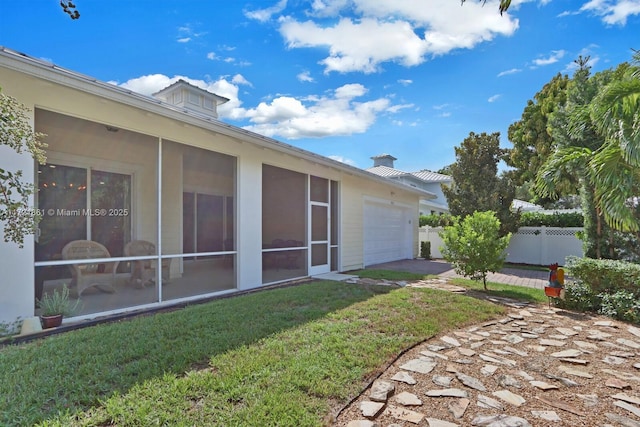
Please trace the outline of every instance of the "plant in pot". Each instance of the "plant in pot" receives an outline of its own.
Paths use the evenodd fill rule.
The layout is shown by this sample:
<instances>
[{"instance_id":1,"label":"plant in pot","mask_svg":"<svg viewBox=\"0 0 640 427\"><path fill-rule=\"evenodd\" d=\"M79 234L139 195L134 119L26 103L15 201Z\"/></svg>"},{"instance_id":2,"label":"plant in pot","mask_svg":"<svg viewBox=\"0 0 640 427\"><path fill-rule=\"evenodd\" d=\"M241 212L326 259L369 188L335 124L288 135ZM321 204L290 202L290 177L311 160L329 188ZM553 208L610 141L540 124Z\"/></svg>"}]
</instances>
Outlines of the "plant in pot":
<instances>
[{"instance_id":1,"label":"plant in pot","mask_svg":"<svg viewBox=\"0 0 640 427\"><path fill-rule=\"evenodd\" d=\"M42 298L37 300L37 304L41 311L40 316L43 329L45 329L60 326L61 323L64 316L72 316L78 309L80 301L70 302L70 291L66 284L64 284L61 290L56 289L50 293L46 293Z\"/></svg>"}]
</instances>

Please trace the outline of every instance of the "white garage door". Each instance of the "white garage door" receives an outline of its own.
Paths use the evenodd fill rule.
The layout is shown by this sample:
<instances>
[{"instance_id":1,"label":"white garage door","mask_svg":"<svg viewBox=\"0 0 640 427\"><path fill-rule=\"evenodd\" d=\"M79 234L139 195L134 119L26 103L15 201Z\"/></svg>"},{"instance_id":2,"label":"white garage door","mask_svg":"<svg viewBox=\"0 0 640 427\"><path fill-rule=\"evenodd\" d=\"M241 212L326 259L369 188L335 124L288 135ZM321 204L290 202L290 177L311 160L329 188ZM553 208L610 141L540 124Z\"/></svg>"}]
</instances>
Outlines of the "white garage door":
<instances>
[{"instance_id":1,"label":"white garage door","mask_svg":"<svg viewBox=\"0 0 640 427\"><path fill-rule=\"evenodd\" d=\"M380 202L364 201L364 266L391 261L411 258L413 254L412 248L413 242L411 215L409 208Z\"/></svg>"}]
</instances>

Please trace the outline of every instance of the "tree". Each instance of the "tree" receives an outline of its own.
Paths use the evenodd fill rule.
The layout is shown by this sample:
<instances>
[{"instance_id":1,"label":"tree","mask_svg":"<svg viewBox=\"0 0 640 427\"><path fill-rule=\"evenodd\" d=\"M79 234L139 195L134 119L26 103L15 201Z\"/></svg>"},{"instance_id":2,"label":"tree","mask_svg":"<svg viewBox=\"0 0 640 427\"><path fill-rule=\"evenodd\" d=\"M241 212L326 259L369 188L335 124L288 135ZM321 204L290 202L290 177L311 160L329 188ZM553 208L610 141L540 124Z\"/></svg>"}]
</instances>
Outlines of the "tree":
<instances>
[{"instance_id":1,"label":"tree","mask_svg":"<svg viewBox=\"0 0 640 427\"><path fill-rule=\"evenodd\" d=\"M619 230L635 232L640 231L640 219L637 213L637 198L640 192L640 51L634 51L632 66L623 70L622 76L612 81L599 92L589 106L589 116L599 130L605 137L605 144L594 156L591 161L593 179L596 185L596 199L608 224Z\"/></svg>"},{"instance_id":2,"label":"tree","mask_svg":"<svg viewBox=\"0 0 640 427\"><path fill-rule=\"evenodd\" d=\"M500 0L499 5L499 11L501 15L505 12L507 11L510 6L511 2L511 0ZM487 0L482 0L484 6ZM467 0L461 0L461 3L464 4L464 2Z\"/></svg>"},{"instance_id":3,"label":"tree","mask_svg":"<svg viewBox=\"0 0 640 427\"><path fill-rule=\"evenodd\" d=\"M22 182L22 170L12 171L0 166L0 220L3 224L4 241L17 243L19 247L23 247L25 235L34 233L41 215L29 206L29 198L34 192L34 185ZM0 92L0 145L5 145L19 153L26 151L30 153L36 161L42 164L46 161L44 150L47 146L41 141L45 135L34 131L31 127L27 113L28 109L14 98Z\"/></svg>"},{"instance_id":4,"label":"tree","mask_svg":"<svg viewBox=\"0 0 640 427\"><path fill-rule=\"evenodd\" d=\"M444 243L444 247L440 248L444 258L453 265L456 272L474 280L482 280L485 291L487 290L486 277L488 272L497 272L502 268L506 255L505 251L509 243L511 234L499 237L500 222L492 211L476 212L463 219L456 218L453 225L439 233Z\"/></svg>"},{"instance_id":5,"label":"tree","mask_svg":"<svg viewBox=\"0 0 640 427\"><path fill-rule=\"evenodd\" d=\"M443 185L442 189L452 215L464 217L472 214L476 211L494 211L501 224L501 235L505 235L517 227L518 214L511 211L511 205L515 195L515 186L508 173L498 177L498 164L505 154L505 150L500 148L499 133L488 134L484 133L478 134L471 132L459 147L455 147L456 161L448 167L454 183L447 186Z\"/></svg>"},{"instance_id":6,"label":"tree","mask_svg":"<svg viewBox=\"0 0 640 427\"><path fill-rule=\"evenodd\" d=\"M69 15L69 16L72 20L76 20L80 18L80 14L76 8L76 5L70 0L61 0L60 5L65 13Z\"/></svg>"},{"instance_id":7,"label":"tree","mask_svg":"<svg viewBox=\"0 0 640 427\"><path fill-rule=\"evenodd\" d=\"M590 114L589 106L600 91L610 83L624 75L627 66L623 64L616 71L608 70L590 76L589 57L580 57L575 61L578 67L567 88L567 100L566 105L557 109L549 120L552 136L556 144L556 150L540 169L536 179L535 191L542 196L557 197L561 192L558 187L559 183L564 182L567 175L573 175L579 184L579 188L585 220L584 229L585 255L594 258L608 257L615 258L614 232L607 224L600 203L600 198L593 160L605 144L605 136Z\"/></svg>"},{"instance_id":8,"label":"tree","mask_svg":"<svg viewBox=\"0 0 640 427\"><path fill-rule=\"evenodd\" d=\"M566 89L570 78L566 75L557 74L535 95L533 100L529 100L520 120L511 124L508 130L508 139L513 144L513 148L507 150L504 160L506 164L514 168L510 173L517 186L527 189L534 180L538 171L555 149L556 144L550 133L549 119L554 112L566 104ZM575 194L576 182L568 179L566 184L561 186L562 193ZM548 198L532 197L528 194L524 198L535 203L545 205L552 201Z\"/></svg>"}]
</instances>

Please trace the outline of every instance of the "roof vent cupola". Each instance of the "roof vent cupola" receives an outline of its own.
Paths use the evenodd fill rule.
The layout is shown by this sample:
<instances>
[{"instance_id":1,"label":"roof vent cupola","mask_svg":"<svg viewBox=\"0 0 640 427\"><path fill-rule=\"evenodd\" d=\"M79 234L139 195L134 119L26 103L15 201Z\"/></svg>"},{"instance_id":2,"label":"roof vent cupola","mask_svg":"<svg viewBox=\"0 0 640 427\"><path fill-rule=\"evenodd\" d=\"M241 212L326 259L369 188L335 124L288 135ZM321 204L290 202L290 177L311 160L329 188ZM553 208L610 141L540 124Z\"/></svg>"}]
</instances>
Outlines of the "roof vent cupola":
<instances>
[{"instance_id":1,"label":"roof vent cupola","mask_svg":"<svg viewBox=\"0 0 640 427\"><path fill-rule=\"evenodd\" d=\"M229 99L200 88L181 79L169 86L153 94L152 96L165 102L172 105L200 113L218 119L217 106L226 103Z\"/></svg>"},{"instance_id":2,"label":"roof vent cupola","mask_svg":"<svg viewBox=\"0 0 640 427\"><path fill-rule=\"evenodd\" d=\"M389 154L381 154L370 158L375 161L373 167L382 166L388 167L390 168L394 168L394 161L398 159L394 157Z\"/></svg>"}]
</instances>

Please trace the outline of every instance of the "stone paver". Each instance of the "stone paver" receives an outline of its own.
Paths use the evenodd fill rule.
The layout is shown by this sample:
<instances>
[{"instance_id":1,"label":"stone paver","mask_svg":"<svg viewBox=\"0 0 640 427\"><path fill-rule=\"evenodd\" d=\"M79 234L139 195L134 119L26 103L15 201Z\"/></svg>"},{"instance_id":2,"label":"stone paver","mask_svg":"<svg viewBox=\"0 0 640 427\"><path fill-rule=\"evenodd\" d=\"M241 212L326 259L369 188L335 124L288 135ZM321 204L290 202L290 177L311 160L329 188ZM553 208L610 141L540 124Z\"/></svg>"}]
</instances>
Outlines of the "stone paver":
<instances>
[{"instance_id":1,"label":"stone paver","mask_svg":"<svg viewBox=\"0 0 640 427\"><path fill-rule=\"evenodd\" d=\"M337 417L336 426L376 425L380 427L396 425L441 426L463 426L484 425L498 427L564 425L607 426L640 426L640 328L609 320L582 318L575 320L562 311L541 306L522 307L514 305L507 317L435 337L403 355L367 390ZM598 414L600 422L591 424L592 414Z\"/></svg>"}]
</instances>

